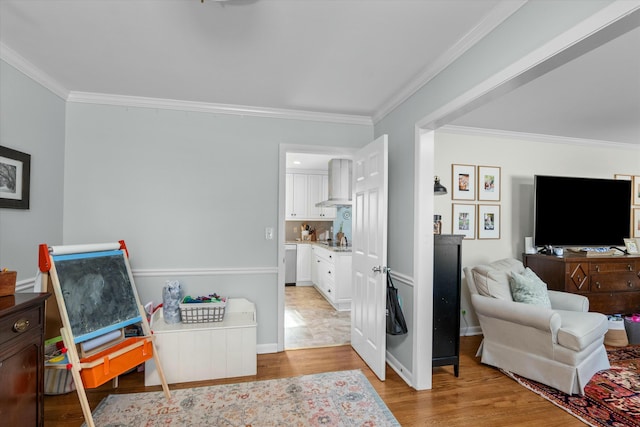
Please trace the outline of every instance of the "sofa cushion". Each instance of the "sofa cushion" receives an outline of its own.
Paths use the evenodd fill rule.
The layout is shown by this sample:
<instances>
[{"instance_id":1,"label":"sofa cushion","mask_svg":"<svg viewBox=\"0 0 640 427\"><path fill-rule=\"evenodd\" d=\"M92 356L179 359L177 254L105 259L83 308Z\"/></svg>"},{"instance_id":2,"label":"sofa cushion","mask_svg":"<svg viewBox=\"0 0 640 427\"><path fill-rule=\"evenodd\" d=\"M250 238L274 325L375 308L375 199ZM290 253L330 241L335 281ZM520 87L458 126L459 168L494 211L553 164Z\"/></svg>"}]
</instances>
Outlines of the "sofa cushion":
<instances>
[{"instance_id":1,"label":"sofa cushion","mask_svg":"<svg viewBox=\"0 0 640 427\"><path fill-rule=\"evenodd\" d=\"M575 351L580 351L586 348L596 340L602 341L608 329L608 321L606 316L600 313L590 312L579 312L560 310L554 310L561 316L561 326L558 331L557 338L558 344Z\"/></svg>"},{"instance_id":2,"label":"sofa cushion","mask_svg":"<svg viewBox=\"0 0 640 427\"><path fill-rule=\"evenodd\" d=\"M511 258L499 260L487 265L478 265L471 270L476 288L480 295L491 297L504 300L513 301L511 293L509 281L512 272L523 274L524 267L521 261Z\"/></svg>"},{"instance_id":3,"label":"sofa cushion","mask_svg":"<svg viewBox=\"0 0 640 427\"><path fill-rule=\"evenodd\" d=\"M511 292L514 301L551 308L551 303L547 291L547 285L532 271L527 267L523 275L515 272L511 272L510 285Z\"/></svg>"}]
</instances>

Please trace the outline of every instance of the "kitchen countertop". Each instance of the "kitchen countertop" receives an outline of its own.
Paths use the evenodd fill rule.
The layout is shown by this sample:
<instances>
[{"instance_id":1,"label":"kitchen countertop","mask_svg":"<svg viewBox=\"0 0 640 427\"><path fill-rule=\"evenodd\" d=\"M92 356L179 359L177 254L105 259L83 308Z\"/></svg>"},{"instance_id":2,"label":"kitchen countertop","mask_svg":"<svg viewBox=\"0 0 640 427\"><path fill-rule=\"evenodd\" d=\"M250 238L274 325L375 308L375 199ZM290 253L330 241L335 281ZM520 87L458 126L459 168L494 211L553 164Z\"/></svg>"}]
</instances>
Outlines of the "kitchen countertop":
<instances>
[{"instance_id":1,"label":"kitchen countertop","mask_svg":"<svg viewBox=\"0 0 640 427\"><path fill-rule=\"evenodd\" d=\"M326 249L334 252L345 253L352 253L352 248L350 244L346 246L341 246L334 242L328 241L330 242L324 241L304 241L300 240L298 241L286 241L286 244L306 244L315 245Z\"/></svg>"}]
</instances>

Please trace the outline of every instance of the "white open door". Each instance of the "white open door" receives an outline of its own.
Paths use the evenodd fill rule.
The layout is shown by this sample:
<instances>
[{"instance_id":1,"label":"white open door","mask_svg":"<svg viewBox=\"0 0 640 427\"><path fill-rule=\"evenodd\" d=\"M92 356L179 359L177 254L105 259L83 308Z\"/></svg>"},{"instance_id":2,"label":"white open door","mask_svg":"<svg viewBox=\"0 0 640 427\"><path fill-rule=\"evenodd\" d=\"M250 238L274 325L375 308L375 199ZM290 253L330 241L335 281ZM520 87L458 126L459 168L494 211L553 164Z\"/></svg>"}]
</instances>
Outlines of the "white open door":
<instances>
[{"instance_id":1,"label":"white open door","mask_svg":"<svg viewBox=\"0 0 640 427\"><path fill-rule=\"evenodd\" d=\"M383 135L356 153L353 162L353 182L352 271L351 345L381 380L385 380L386 344L386 273L387 254L388 146L387 135Z\"/></svg>"}]
</instances>

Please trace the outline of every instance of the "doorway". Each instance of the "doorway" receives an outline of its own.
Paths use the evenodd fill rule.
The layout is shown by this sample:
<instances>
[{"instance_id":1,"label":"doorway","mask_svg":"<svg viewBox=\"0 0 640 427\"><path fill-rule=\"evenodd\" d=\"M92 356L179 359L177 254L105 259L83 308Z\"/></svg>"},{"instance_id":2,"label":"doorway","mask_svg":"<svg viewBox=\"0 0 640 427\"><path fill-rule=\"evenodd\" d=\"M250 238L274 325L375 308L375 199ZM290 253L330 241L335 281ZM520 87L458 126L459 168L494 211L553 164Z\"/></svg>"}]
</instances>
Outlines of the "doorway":
<instances>
[{"instance_id":1,"label":"doorway","mask_svg":"<svg viewBox=\"0 0 640 427\"><path fill-rule=\"evenodd\" d=\"M279 314L278 351L286 350L349 344L351 324L350 311L337 311L314 286L314 278L309 274L305 278L303 273L300 281L296 281L294 285L285 283L286 268L286 247L293 245L315 245L322 241L333 238L339 226L333 217L327 220L319 219L296 220L286 213L286 205L285 201L287 173L327 174L329 160L335 158L351 158L353 149L338 147L330 147L281 145L280 150L280 199L281 212L279 216L279 242L281 265L278 282L279 296ZM307 237L302 235L306 225L315 231L315 242L306 241ZM300 260L309 264L314 260L310 255L307 260ZM298 257L306 251L297 250Z\"/></svg>"}]
</instances>

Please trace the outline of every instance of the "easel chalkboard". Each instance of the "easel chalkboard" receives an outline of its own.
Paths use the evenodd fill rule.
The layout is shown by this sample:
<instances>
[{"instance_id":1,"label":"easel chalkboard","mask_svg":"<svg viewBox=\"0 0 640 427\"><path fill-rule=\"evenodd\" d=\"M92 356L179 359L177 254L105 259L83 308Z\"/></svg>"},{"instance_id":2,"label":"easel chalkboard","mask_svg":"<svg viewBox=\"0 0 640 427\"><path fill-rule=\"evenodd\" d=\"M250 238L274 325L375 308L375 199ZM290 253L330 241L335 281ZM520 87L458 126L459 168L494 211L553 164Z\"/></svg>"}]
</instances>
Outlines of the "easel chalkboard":
<instances>
[{"instance_id":1,"label":"easel chalkboard","mask_svg":"<svg viewBox=\"0 0 640 427\"><path fill-rule=\"evenodd\" d=\"M138 300L129 277L122 251L116 250L52 256L56 269L70 324L72 334L76 343L85 341L115 330L141 321L141 317L138 307Z\"/></svg>"},{"instance_id":2,"label":"easel chalkboard","mask_svg":"<svg viewBox=\"0 0 640 427\"><path fill-rule=\"evenodd\" d=\"M71 370L87 425L93 427L93 419L84 388L97 387L153 357L160 374L165 397L170 399L170 394L155 347L146 315L138 297L128 260L128 254L124 240L116 243L51 247L43 244L39 248L39 266L43 276L43 290L51 283L55 295L61 322L60 334L67 350L67 360L59 367ZM115 333L126 327L138 323L142 326L143 336L124 339L124 333ZM78 348L85 345L95 350L93 354L85 355L82 347L83 358L79 356Z\"/></svg>"}]
</instances>

